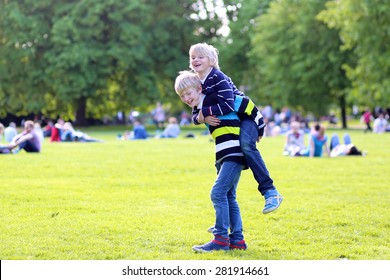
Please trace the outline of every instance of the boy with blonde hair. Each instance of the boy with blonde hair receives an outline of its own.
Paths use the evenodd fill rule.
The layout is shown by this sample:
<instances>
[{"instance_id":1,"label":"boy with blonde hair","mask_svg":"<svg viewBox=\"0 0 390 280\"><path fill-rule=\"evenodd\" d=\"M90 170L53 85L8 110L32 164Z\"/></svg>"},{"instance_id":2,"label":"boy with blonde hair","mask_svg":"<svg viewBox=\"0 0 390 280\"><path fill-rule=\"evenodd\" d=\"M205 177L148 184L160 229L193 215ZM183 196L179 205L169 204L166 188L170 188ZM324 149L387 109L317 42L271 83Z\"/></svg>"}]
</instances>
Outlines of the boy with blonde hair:
<instances>
[{"instance_id":1,"label":"boy with blonde hair","mask_svg":"<svg viewBox=\"0 0 390 280\"><path fill-rule=\"evenodd\" d=\"M199 43L191 46L189 51L190 67L197 75L201 81L202 87L202 93L206 96L212 96L217 102L210 106L201 108L203 110L193 112L193 121L195 124L206 123L212 126L218 125L220 121L218 118L234 111L233 102L238 96L248 98L240 91L239 91L230 78L219 69L218 56L218 50L211 45L204 43ZM238 115L241 121L240 126L240 137L239 137L241 148L247 163L252 171L255 178L258 183L258 190L265 199L265 205L262 212L266 214L278 209L283 199L275 187L259 151L256 146L256 142L259 142L263 135L265 127L262 116L260 122L263 124L259 130L259 124L255 122L248 115L238 112Z\"/></svg>"},{"instance_id":2,"label":"boy with blonde hair","mask_svg":"<svg viewBox=\"0 0 390 280\"><path fill-rule=\"evenodd\" d=\"M210 252L218 250L241 249L245 250L247 248L242 231L242 221L239 206L236 199L236 191L241 172L246 166L245 159L240 147L239 137L240 133L240 121L235 110L230 113L218 117L220 123L216 126L206 125L216 145L216 158L217 178L211 190L211 198L215 210L216 218L215 225L213 229L214 239L206 244L192 247L197 252ZM196 74L188 71L184 71L176 78L175 85L175 90L183 102L189 106L195 111L199 112L205 107L217 105L216 100L211 96L206 96L202 94L202 87L201 82ZM238 96L235 101L231 105L239 111L245 112L250 115L257 120L261 116L256 107L250 100Z\"/></svg>"}]
</instances>

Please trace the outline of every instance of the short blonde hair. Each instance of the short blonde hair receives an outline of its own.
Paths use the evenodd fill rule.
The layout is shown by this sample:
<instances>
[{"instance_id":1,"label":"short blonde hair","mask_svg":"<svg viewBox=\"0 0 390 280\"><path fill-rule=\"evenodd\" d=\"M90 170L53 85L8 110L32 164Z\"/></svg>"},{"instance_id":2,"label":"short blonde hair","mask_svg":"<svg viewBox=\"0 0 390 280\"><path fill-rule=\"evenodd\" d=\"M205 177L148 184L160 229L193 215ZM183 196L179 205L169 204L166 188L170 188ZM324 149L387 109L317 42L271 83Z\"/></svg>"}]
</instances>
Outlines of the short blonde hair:
<instances>
[{"instance_id":1,"label":"short blonde hair","mask_svg":"<svg viewBox=\"0 0 390 280\"><path fill-rule=\"evenodd\" d=\"M191 61L191 57L194 53L202 55L209 58L210 61L213 67L220 69L219 65L218 50L214 47L213 46L206 43L198 43L191 46L189 51L190 63L190 67L192 70Z\"/></svg>"},{"instance_id":2,"label":"short blonde hair","mask_svg":"<svg viewBox=\"0 0 390 280\"><path fill-rule=\"evenodd\" d=\"M183 94L184 92L190 88L197 89L202 86L201 85L201 81L199 77L198 77L196 73L189 71L181 71L177 77L175 81L175 85L174 85L176 93L179 95Z\"/></svg>"},{"instance_id":3,"label":"short blonde hair","mask_svg":"<svg viewBox=\"0 0 390 280\"><path fill-rule=\"evenodd\" d=\"M24 123L24 127L27 128L34 129L34 122L31 120L26 120Z\"/></svg>"},{"instance_id":4,"label":"short blonde hair","mask_svg":"<svg viewBox=\"0 0 390 280\"><path fill-rule=\"evenodd\" d=\"M292 121L290 125L291 129L299 129L300 127L300 123L297 121Z\"/></svg>"}]
</instances>

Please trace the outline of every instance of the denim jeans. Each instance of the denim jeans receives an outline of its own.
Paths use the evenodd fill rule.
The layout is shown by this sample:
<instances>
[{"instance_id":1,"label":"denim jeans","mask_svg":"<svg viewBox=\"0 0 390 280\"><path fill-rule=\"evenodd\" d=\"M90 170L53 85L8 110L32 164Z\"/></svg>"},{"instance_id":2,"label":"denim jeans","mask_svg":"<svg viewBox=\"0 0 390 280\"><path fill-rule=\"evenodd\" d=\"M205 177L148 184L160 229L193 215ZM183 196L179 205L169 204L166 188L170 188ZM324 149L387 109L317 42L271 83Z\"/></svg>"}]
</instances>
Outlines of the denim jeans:
<instances>
[{"instance_id":1,"label":"denim jeans","mask_svg":"<svg viewBox=\"0 0 390 280\"><path fill-rule=\"evenodd\" d=\"M258 131L256 123L250 119L245 119L241 121L240 132L240 141L241 149L243 153L247 163L249 167L252 171L255 178L258 184L258 189L260 193L264 196L265 192L269 190L275 190L275 187L264 162L259 151L256 146L257 141L258 137Z\"/></svg>"},{"instance_id":2,"label":"denim jeans","mask_svg":"<svg viewBox=\"0 0 390 280\"><path fill-rule=\"evenodd\" d=\"M216 214L216 220L213 232L214 235L230 239L230 241L239 241L243 240L242 227L242 221L239 206L236 199L236 191L243 165L232 161L225 161L221 164L216 164L218 175L211 192L211 198ZM229 227L230 229L230 236L229 233Z\"/></svg>"},{"instance_id":3,"label":"denim jeans","mask_svg":"<svg viewBox=\"0 0 390 280\"><path fill-rule=\"evenodd\" d=\"M27 152L39 152L38 148L33 144L29 141L27 141L20 143L19 146L20 149L24 149Z\"/></svg>"},{"instance_id":4,"label":"denim jeans","mask_svg":"<svg viewBox=\"0 0 390 280\"><path fill-rule=\"evenodd\" d=\"M336 146L340 144L340 142L339 138L337 134L333 134L331 139L330 150L333 150ZM348 133L345 133L343 137L344 143L346 145L352 144L351 139Z\"/></svg>"}]
</instances>

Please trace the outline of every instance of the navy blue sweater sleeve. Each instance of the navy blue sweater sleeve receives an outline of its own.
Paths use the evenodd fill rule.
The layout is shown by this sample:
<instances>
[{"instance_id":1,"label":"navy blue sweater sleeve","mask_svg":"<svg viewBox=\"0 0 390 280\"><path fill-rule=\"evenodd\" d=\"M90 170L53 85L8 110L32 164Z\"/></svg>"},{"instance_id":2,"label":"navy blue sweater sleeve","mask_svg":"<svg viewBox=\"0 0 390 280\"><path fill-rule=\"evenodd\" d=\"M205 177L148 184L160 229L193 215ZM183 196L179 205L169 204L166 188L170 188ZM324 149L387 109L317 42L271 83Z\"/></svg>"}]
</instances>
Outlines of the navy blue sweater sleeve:
<instances>
[{"instance_id":1,"label":"navy blue sweater sleeve","mask_svg":"<svg viewBox=\"0 0 390 280\"><path fill-rule=\"evenodd\" d=\"M229 82L229 79L221 72L215 69L214 69L206 79L203 85L203 92L206 96L213 95L217 99L215 105L207 106L202 107L202 112L205 117L213 115L218 116L225 115L234 112L234 92Z\"/></svg>"},{"instance_id":2,"label":"navy blue sweater sleeve","mask_svg":"<svg viewBox=\"0 0 390 280\"><path fill-rule=\"evenodd\" d=\"M199 124L197 117L198 119L199 112L200 110L195 107L195 108L192 109L192 122L196 125L200 125L200 122Z\"/></svg>"}]
</instances>

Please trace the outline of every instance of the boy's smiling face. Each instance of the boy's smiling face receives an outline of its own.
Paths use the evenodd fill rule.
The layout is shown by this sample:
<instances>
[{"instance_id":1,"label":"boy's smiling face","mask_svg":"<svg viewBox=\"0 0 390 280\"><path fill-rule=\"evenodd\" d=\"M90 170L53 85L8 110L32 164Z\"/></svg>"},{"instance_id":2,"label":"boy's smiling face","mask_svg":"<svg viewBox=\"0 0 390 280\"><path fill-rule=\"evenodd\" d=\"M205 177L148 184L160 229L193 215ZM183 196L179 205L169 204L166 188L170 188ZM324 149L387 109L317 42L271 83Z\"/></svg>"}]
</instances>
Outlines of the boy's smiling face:
<instances>
[{"instance_id":1,"label":"boy's smiling face","mask_svg":"<svg viewBox=\"0 0 390 280\"><path fill-rule=\"evenodd\" d=\"M200 84L199 88L189 88L187 89L181 94L180 95L181 100L186 104L192 108L196 107L197 106L201 103L202 99L202 89Z\"/></svg>"},{"instance_id":2,"label":"boy's smiling face","mask_svg":"<svg viewBox=\"0 0 390 280\"><path fill-rule=\"evenodd\" d=\"M210 59L206 56L205 55L194 52L192 54L191 52L190 59L191 69L195 71L196 73L200 74L204 74L209 72L212 65Z\"/></svg>"}]
</instances>

